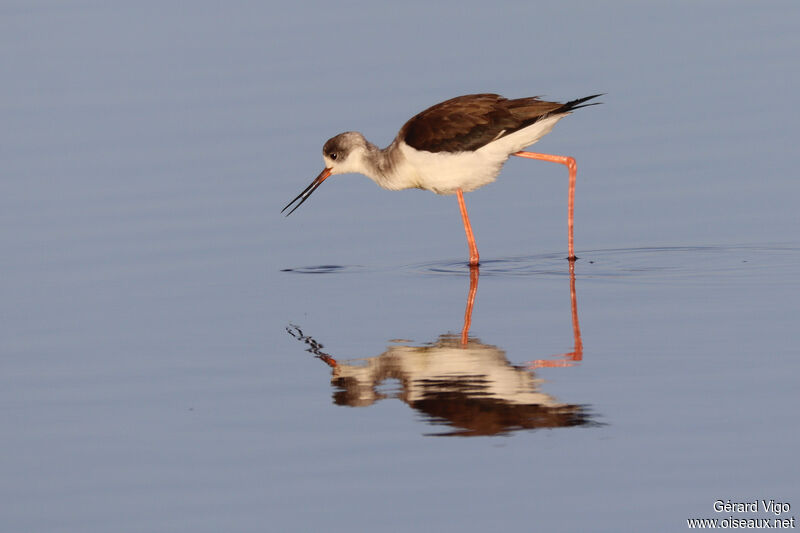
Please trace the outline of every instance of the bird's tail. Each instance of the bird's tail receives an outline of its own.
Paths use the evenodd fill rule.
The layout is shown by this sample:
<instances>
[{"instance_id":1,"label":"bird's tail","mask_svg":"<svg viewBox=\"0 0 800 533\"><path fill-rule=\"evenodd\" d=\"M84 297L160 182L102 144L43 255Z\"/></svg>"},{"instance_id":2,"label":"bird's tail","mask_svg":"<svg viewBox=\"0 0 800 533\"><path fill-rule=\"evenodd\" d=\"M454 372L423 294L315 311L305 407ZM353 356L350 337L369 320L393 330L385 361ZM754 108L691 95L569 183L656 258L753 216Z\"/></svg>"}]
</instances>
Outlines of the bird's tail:
<instances>
[{"instance_id":1,"label":"bird's tail","mask_svg":"<svg viewBox=\"0 0 800 533\"><path fill-rule=\"evenodd\" d=\"M601 104L602 102L583 103L603 95L606 93L600 93L593 95L573 100L565 103L560 107L552 112L551 114L567 113L577 109L589 106Z\"/></svg>"}]
</instances>

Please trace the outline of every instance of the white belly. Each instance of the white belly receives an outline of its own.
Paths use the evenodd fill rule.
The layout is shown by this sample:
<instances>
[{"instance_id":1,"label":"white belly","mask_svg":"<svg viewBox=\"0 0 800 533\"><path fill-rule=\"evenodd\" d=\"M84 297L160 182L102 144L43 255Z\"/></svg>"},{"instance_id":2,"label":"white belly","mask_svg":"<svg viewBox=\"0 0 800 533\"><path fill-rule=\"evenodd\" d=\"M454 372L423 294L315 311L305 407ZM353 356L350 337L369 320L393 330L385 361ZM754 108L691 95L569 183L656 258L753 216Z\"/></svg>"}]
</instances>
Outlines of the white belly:
<instances>
[{"instance_id":1,"label":"white belly","mask_svg":"<svg viewBox=\"0 0 800 533\"><path fill-rule=\"evenodd\" d=\"M417 187L440 194L455 194L458 189L469 192L494 181L510 155L534 143L550 131L557 121L566 115L558 115L538 122L528 127L494 141L475 151L468 151L456 153L419 151L401 142L398 147L404 158L398 169L403 178L396 183L404 183L403 188Z\"/></svg>"},{"instance_id":2,"label":"white belly","mask_svg":"<svg viewBox=\"0 0 800 533\"><path fill-rule=\"evenodd\" d=\"M406 160L408 172L413 172L414 178L414 186L440 194L454 194L458 188L466 192L474 190L495 180L509 155L487 154L480 151L455 153L439 152L435 153L416 150L402 143L400 148Z\"/></svg>"}]
</instances>

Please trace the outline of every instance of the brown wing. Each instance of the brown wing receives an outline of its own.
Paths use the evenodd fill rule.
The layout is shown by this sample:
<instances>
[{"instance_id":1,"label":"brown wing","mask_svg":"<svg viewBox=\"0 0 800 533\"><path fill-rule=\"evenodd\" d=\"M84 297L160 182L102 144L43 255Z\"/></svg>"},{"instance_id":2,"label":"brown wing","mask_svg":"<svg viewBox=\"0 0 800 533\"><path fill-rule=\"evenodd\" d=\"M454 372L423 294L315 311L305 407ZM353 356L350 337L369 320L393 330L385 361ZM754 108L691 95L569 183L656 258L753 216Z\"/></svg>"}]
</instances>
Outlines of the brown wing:
<instances>
[{"instance_id":1,"label":"brown wing","mask_svg":"<svg viewBox=\"0 0 800 533\"><path fill-rule=\"evenodd\" d=\"M457 97L435 105L421 112L407 122L401 129L398 136L410 146L419 150L434 152L448 151L453 152L475 150L500 137L521 129L554 112L561 111L567 104L543 101L535 97L515 99L508 99L496 94L476 94Z\"/></svg>"}]
</instances>

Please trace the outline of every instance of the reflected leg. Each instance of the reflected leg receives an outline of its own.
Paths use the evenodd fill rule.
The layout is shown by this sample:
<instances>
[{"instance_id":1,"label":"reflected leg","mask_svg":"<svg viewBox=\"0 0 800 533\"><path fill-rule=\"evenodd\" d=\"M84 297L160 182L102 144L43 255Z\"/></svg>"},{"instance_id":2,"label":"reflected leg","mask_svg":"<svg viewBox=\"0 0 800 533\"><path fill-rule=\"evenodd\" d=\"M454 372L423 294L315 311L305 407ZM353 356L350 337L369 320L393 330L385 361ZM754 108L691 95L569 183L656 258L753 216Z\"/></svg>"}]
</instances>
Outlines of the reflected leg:
<instances>
[{"instance_id":1,"label":"reflected leg","mask_svg":"<svg viewBox=\"0 0 800 533\"><path fill-rule=\"evenodd\" d=\"M465 312L463 328L462 327L461 342L462 346L467 346L469 331L471 324L471 318L478 284L479 274L479 267L476 265L470 265L470 287Z\"/></svg>"},{"instance_id":2,"label":"reflected leg","mask_svg":"<svg viewBox=\"0 0 800 533\"><path fill-rule=\"evenodd\" d=\"M544 367L562 367L573 366L573 362L582 361L583 348L577 309L577 301L575 275L574 269L575 265L575 261L570 261L569 265L570 285L571 314L574 346L572 352L557 355L556 357L562 357L566 359L554 360L550 359L534 360L527 364L528 368L532 369Z\"/></svg>"}]
</instances>

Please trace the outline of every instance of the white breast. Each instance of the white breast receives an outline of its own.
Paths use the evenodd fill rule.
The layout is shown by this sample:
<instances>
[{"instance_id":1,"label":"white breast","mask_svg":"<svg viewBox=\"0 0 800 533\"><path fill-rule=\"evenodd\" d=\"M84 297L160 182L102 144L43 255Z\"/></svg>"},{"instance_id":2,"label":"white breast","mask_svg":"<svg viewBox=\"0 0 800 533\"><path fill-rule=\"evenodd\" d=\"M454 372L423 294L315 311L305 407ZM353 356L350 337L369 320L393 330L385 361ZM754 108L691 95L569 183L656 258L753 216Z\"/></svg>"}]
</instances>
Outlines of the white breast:
<instances>
[{"instance_id":1,"label":"white breast","mask_svg":"<svg viewBox=\"0 0 800 533\"><path fill-rule=\"evenodd\" d=\"M469 192L494 181L510 155L534 143L551 131L556 122L566 115L558 115L540 121L528 127L496 140L475 151L468 151L455 153L445 152L430 152L417 150L400 141L397 147L404 159L396 169L395 179L391 180L397 189L415 187L441 194L455 194L458 189Z\"/></svg>"},{"instance_id":2,"label":"white breast","mask_svg":"<svg viewBox=\"0 0 800 533\"><path fill-rule=\"evenodd\" d=\"M401 142L399 148L407 163L408 172L413 173L415 183L413 186L432 191L438 194L454 194L459 188L466 192L473 190L494 181L509 154L488 154L480 151L455 153L443 152L434 153L425 151L419 151Z\"/></svg>"}]
</instances>

